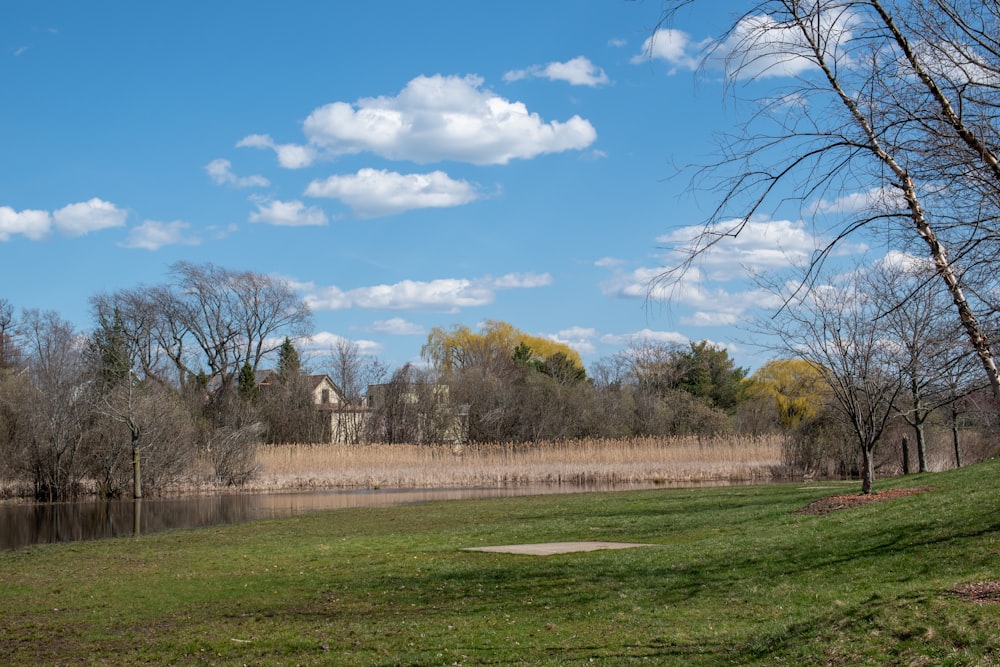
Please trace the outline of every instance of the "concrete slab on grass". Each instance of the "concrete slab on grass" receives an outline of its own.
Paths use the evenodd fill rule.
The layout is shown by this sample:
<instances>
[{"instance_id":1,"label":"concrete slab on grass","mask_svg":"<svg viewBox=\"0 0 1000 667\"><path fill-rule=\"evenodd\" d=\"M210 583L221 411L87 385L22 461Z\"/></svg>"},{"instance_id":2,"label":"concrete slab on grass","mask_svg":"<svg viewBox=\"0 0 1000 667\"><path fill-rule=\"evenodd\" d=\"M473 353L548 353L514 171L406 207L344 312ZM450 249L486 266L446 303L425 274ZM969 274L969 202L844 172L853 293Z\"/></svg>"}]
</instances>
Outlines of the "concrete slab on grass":
<instances>
[{"instance_id":1,"label":"concrete slab on grass","mask_svg":"<svg viewBox=\"0 0 1000 667\"><path fill-rule=\"evenodd\" d=\"M509 545L468 548L462 550L473 551L545 556L546 555L613 549L623 549L654 546L650 544L613 542L583 541L579 542L562 542L531 544Z\"/></svg>"}]
</instances>

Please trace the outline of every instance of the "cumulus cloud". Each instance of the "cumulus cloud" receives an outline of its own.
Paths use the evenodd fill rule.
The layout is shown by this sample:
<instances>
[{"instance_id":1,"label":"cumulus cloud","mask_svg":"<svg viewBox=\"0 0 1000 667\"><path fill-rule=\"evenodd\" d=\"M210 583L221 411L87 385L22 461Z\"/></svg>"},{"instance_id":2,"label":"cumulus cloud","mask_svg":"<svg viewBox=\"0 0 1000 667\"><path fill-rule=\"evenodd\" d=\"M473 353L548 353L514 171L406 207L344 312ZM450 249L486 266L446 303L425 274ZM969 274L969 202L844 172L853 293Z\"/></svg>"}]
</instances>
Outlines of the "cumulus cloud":
<instances>
[{"instance_id":1,"label":"cumulus cloud","mask_svg":"<svg viewBox=\"0 0 1000 667\"><path fill-rule=\"evenodd\" d=\"M681 70L695 70L703 64L726 72L730 78L744 80L772 77L795 77L818 67L799 30L780 23L768 14L744 16L724 40L707 39L695 41L684 31L667 28L660 29L644 42L641 53L632 59L633 64L651 59L664 61L672 66L671 73ZM826 22L821 28L830 56L847 65L847 50L843 47L851 41L855 17L850 11L836 13L824 12L821 19Z\"/></svg>"},{"instance_id":2,"label":"cumulus cloud","mask_svg":"<svg viewBox=\"0 0 1000 667\"><path fill-rule=\"evenodd\" d=\"M463 308L487 305L495 301L497 290L543 286L551 283L551 277L546 274L509 274L499 278L487 277L476 279L441 279L429 281L404 280L390 285L379 285L343 290L336 286L318 287L310 285L299 286L306 292L305 301L313 310L338 310L351 308L397 310L425 310L454 313Z\"/></svg>"},{"instance_id":3,"label":"cumulus cloud","mask_svg":"<svg viewBox=\"0 0 1000 667\"><path fill-rule=\"evenodd\" d=\"M635 64L646 62L650 59L663 60L672 66L671 74L681 69L694 70L698 68L704 56L704 50L712 43L711 39L694 42L688 34L683 31L669 28L660 28L644 41L640 54L633 57L631 62Z\"/></svg>"},{"instance_id":4,"label":"cumulus cloud","mask_svg":"<svg viewBox=\"0 0 1000 667\"><path fill-rule=\"evenodd\" d=\"M748 277L759 273L777 271L808 263L816 249L824 246L826 242L814 234L800 221L756 219L746 224L737 236L727 238L703 252L696 264L691 266L682 274L667 275L671 267L679 265L696 246L691 241L706 230L701 225L680 228L656 239L667 247L663 264L626 270L620 266L609 266L613 274L601 285L604 294L624 298L666 302L685 307L681 323L690 326L711 326L732 325L746 320L755 309L774 310L781 306L781 300L769 291L745 283ZM722 235L733 230L736 220L708 227L710 234ZM859 253L867 249L865 245L844 243L839 250L840 254Z\"/></svg>"},{"instance_id":5,"label":"cumulus cloud","mask_svg":"<svg viewBox=\"0 0 1000 667\"><path fill-rule=\"evenodd\" d=\"M243 177L239 177L233 172L231 161L221 158L212 161L205 166L206 171L216 184L223 185L231 185L239 188L250 187L266 187L270 185L270 181L266 178L260 175L254 175Z\"/></svg>"},{"instance_id":6,"label":"cumulus cloud","mask_svg":"<svg viewBox=\"0 0 1000 667\"><path fill-rule=\"evenodd\" d=\"M919 256L895 250L890 250L887 254L875 262L875 265L898 269L915 275L926 274L934 270L933 260L927 257Z\"/></svg>"},{"instance_id":7,"label":"cumulus cloud","mask_svg":"<svg viewBox=\"0 0 1000 667\"><path fill-rule=\"evenodd\" d=\"M256 223L264 223L279 226L319 226L326 225L328 221L326 214L322 209L312 206L308 207L300 201L263 200L256 202L258 210L250 214L249 221Z\"/></svg>"},{"instance_id":8,"label":"cumulus cloud","mask_svg":"<svg viewBox=\"0 0 1000 667\"><path fill-rule=\"evenodd\" d=\"M352 209L358 217L367 218L397 214L411 209L456 207L475 201L479 196L475 186L465 181L451 179L447 174L441 171L419 174L405 174L368 168L364 168L352 175L334 175L322 180L314 180L306 187L306 196L333 198L341 201Z\"/></svg>"},{"instance_id":9,"label":"cumulus cloud","mask_svg":"<svg viewBox=\"0 0 1000 667\"><path fill-rule=\"evenodd\" d=\"M697 225L681 227L655 239L667 249L667 264L676 265L700 247L698 238L723 238L720 242L702 252L697 265L706 272L706 277L713 280L729 280L751 274L806 265L816 251L827 246L830 240L810 230L803 221L777 220L760 217L745 223L739 220L722 221L708 226ZM834 250L836 255L860 254L868 249L864 244L841 241Z\"/></svg>"},{"instance_id":10,"label":"cumulus cloud","mask_svg":"<svg viewBox=\"0 0 1000 667\"><path fill-rule=\"evenodd\" d=\"M528 159L542 154L585 149L596 140L596 130L588 121L576 115L564 122L543 120L537 113L529 112L524 103L509 101L484 88L482 78L434 75L416 77L395 97L363 98L354 103L336 102L315 109L302 124L310 145L334 155L370 152L385 158L423 163L452 160L482 165L505 164L514 159ZM253 135L262 138L242 140L244 145L263 144L271 140L265 135Z\"/></svg>"},{"instance_id":11,"label":"cumulus cloud","mask_svg":"<svg viewBox=\"0 0 1000 667\"><path fill-rule=\"evenodd\" d=\"M527 78L543 78L555 81L564 81L572 85L594 87L607 84L611 81L604 70L597 66L584 56L580 56L565 62L552 62L545 65L536 65L525 69L508 71L503 77L505 81L512 82Z\"/></svg>"},{"instance_id":12,"label":"cumulus cloud","mask_svg":"<svg viewBox=\"0 0 1000 667\"><path fill-rule=\"evenodd\" d=\"M127 217L127 212L118 208L113 204L97 198L93 198L87 201L68 205L54 212L53 217L56 229L69 236L80 236L90 232L124 225Z\"/></svg>"},{"instance_id":13,"label":"cumulus cloud","mask_svg":"<svg viewBox=\"0 0 1000 667\"><path fill-rule=\"evenodd\" d=\"M247 147L267 149L273 150L276 154L280 165L285 168L296 169L309 166L314 163L318 156L316 150L310 146L294 144L277 144L268 134L252 134L237 142L236 147Z\"/></svg>"},{"instance_id":14,"label":"cumulus cloud","mask_svg":"<svg viewBox=\"0 0 1000 667\"><path fill-rule=\"evenodd\" d=\"M200 237L188 236L187 232L190 227L189 223L182 221L163 222L151 220L147 220L142 224L131 229L126 240L121 246L131 248L139 248L154 251L166 245L197 245L201 243Z\"/></svg>"},{"instance_id":15,"label":"cumulus cloud","mask_svg":"<svg viewBox=\"0 0 1000 667\"><path fill-rule=\"evenodd\" d=\"M52 223L51 215L47 211L26 209L19 212L8 206L0 206L0 242L7 242L15 234L23 235L32 240L40 240L49 234Z\"/></svg>"},{"instance_id":16,"label":"cumulus cloud","mask_svg":"<svg viewBox=\"0 0 1000 667\"><path fill-rule=\"evenodd\" d=\"M91 232L124 225L128 215L127 211L120 209L113 204L97 198L93 198L85 202L70 204L51 213L47 211L29 209L17 211L8 206L0 206L0 242L8 241L16 233L33 240L45 239L53 228L65 235L73 237L85 235Z\"/></svg>"},{"instance_id":17,"label":"cumulus cloud","mask_svg":"<svg viewBox=\"0 0 1000 667\"><path fill-rule=\"evenodd\" d=\"M849 193L833 200L820 199L812 203L809 208L810 212L821 214L847 214L868 211L878 211L887 212L906 208L906 202L897 189L873 188L863 192Z\"/></svg>"}]
</instances>

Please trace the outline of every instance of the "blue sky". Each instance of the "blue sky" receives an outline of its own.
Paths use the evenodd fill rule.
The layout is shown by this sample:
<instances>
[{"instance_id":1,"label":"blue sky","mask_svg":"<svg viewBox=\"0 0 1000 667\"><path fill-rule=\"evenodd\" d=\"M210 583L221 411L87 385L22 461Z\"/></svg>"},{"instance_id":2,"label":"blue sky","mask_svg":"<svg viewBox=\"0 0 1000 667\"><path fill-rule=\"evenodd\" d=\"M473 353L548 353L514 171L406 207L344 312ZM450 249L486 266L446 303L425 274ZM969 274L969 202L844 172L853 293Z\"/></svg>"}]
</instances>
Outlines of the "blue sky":
<instances>
[{"instance_id":1,"label":"blue sky","mask_svg":"<svg viewBox=\"0 0 1000 667\"><path fill-rule=\"evenodd\" d=\"M771 270L807 255L823 239L797 217L761 218L736 242L714 253L665 301L646 299L649 280L678 259L663 248L688 238L715 204L707 193L692 197L687 176L676 176L676 165L708 160L715 131L732 129L740 119L723 105L723 77L693 72L698 50L713 40L742 2L712 3L712 16L684 13L649 46L662 4L613 0L522 2L303 2L6 2L0 13L0 294L18 308L53 309L85 330L92 326L87 299L94 294L165 281L168 265L183 259L288 278L314 310L319 352L343 336L394 367L417 358L430 328L502 319L529 333L568 342L590 363L644 337L671 343L706 339L726 345L739 364L754 367L763 359L738 322L775 305L745 279L744 268ZM821 202L816 208L835 213L839 202Z\"/></svg>"}]
</instances>

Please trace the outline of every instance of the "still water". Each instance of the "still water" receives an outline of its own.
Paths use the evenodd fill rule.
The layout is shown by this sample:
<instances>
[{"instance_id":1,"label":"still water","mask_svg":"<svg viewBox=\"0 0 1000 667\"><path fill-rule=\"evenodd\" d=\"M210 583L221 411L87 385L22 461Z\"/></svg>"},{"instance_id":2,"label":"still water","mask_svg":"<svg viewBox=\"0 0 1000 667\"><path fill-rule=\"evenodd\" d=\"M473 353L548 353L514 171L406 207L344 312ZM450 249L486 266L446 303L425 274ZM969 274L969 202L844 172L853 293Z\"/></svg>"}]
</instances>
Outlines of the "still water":
<instances>
[{"instance_id":1,"label":"still water","mask_svg":"<svg viewBox=\"0 0 1000 667\"><path fill-rule=\"evenodd\" d=\"M0 549L11 550L36 544L122 537L133 537L165 531L288 517L311 511L362 507L371 508L441 500L491 498L593 491L659 488L664 485L578 486L563 485L533 485L503 488L324 491L284 493L232 494L161 499L124 500L37 504L0 504Z\"/></svg>"}]
</instances>

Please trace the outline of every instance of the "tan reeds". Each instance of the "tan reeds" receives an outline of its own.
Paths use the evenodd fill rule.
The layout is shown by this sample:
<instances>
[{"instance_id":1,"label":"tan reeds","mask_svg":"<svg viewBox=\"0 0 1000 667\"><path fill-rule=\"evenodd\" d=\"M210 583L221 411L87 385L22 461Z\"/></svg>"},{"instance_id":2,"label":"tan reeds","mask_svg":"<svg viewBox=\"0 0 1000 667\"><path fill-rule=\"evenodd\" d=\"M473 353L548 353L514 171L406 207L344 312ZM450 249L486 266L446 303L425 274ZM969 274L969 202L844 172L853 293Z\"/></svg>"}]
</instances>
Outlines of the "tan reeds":
<instances>
[{"instance_id":1,"label":"tan reeds","mask_svg":"<svg viewBox=\"0 0 1000 667\"><path fill-rule=\"evenodd\" d=\"M253 490L355 488L487 487L533 484L607 485L648 483L765 481L773 478L781 463L782 443L780 436L704 438L693 437L563 441L525 444L480 444L460 446L434 445L273 445L259 448L260 475L250 485Z\"/></svg>"}]
</instances>

